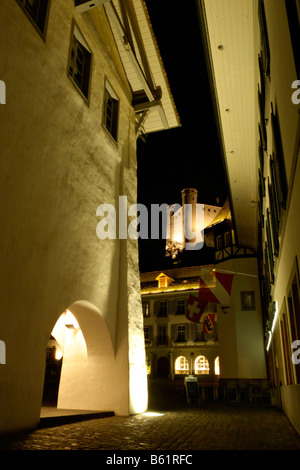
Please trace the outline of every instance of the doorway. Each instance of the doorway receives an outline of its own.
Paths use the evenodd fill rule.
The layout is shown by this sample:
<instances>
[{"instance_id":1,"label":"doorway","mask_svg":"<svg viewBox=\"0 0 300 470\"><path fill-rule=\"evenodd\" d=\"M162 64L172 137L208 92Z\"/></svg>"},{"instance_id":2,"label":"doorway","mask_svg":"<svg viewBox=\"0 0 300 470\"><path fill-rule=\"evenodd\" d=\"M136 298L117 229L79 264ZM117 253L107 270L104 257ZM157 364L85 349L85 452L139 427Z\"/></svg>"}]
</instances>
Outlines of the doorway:
<instances>
[{"instance_id":1,"label":"doorway","mask_svg":"<svg viewBox=\"0 0 300 470\"><path fill-rule=\"evenodd\" d=\"M160 378L168 378L170 369L169 365L169 361L168 357L164 356L163 356L159 358L157 362L157 376Z\"/></svg>"},{"instance_id":2,"label":"doorway","mask_svg":"<svg viewBox=\"0 0 300 470\"><path fill-rule=\"evenodd\" d=\"M56 339L51 335L48 342L46 352L46 363L44 384L42 404L43 407L57 407L58 396L62 365L63 357L62 349Z\"/></svg>"}]
</instances>

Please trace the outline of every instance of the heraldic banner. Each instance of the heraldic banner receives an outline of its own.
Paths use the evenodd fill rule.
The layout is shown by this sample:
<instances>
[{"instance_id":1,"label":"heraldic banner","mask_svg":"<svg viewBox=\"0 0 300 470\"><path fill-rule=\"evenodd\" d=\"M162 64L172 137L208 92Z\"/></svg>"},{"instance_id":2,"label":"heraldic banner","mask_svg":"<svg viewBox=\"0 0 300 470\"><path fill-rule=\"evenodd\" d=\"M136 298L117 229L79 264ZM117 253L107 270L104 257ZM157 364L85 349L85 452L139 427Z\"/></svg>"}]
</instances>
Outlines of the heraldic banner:
<instances>
[{"instance_id":1,"label":"heraldic banner","mask_svg":"<svg viewBox=\"0 0 300 470\"><path fill-rule=\"evenodd\" d=\"M212 266L203 266L201 269L200 282L198 296L190 294L187 305L186 317L193 322L200 323L201 318L205 311L208 302L226 305L230 305L230 298L234 274L218 271ZM213 330L214 320L215 318L213 314L205 313L203 321L203 328L205 332L211 334Z\"/></svg>"}]
</instances>

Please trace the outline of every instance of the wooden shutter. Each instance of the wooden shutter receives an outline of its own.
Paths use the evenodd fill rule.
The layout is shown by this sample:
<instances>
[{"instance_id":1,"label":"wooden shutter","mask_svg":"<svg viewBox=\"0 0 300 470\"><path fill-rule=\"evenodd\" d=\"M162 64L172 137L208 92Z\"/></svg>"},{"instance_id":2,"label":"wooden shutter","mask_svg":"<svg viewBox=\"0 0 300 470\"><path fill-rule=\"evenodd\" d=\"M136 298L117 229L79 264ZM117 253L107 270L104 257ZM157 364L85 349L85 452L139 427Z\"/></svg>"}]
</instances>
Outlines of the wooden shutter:
<instances>
[{"instance_id":1,"label":"wooden shutter","mask_svg":"<svg viewBox=\"0 0 300 470\"><path fill-rule=\"evenodd\" d=\"M259 6L258 4L259 9L258 12L260 28L261 40L262 62L263 68L266 75L269 76L270 74L270 53L268 35L267 30L267 26L265 12L263 0L259 0Z\"/></svg>"},{"instance_id":2,"label":"wooden shutter","mask_svg":"<svg viewBox=\"0 0 300 470\"><path fill-rule=\"evenodd\" d=\"M274 149L273 157L274 165L275 178L278 192L279 202L280 206L284 209L286 208L287 190L287 183L283 150L281 137L280 128L278 117L275 113L273 107L273 103L271 103L271 122L273 139Z\"/></svg>"},{"instance_id":3,"label":"wooden shutter","mask_svg":"<svg viewBox=\"0 0 300 470\"><path fill-rule=\"evenodd\" d=\"M270 208L271 222L273 239L274 253L275 256L278 256L279 252L279 219L277 215L275 199L276 199L276 195L274 193L274 189L272 185L268 184L269 195L270 203Z\"/></svg>"}]
</instances>

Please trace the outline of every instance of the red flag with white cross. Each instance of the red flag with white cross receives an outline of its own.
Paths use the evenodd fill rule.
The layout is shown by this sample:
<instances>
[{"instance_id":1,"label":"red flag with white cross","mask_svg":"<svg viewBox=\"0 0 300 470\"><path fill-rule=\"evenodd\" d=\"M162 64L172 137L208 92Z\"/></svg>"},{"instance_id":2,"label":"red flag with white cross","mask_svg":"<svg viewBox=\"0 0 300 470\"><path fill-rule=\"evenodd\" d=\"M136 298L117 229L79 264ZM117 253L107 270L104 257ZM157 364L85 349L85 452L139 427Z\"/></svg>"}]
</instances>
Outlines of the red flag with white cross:
<instances>
[{"instance_id":1,"label":"red flag with white cross","mask_svg":"<svg viewBox=\"0 0 300 470\"><path fill-rule=\"evenodd\" d=\"M200 301L199 298L194 296L195 295L190 294L187 304L186 315L187 319L193 322L199 323L202 315L205 309L205 307L207 303L206 301L204 302Z\"/></svg>"}]
</instances>

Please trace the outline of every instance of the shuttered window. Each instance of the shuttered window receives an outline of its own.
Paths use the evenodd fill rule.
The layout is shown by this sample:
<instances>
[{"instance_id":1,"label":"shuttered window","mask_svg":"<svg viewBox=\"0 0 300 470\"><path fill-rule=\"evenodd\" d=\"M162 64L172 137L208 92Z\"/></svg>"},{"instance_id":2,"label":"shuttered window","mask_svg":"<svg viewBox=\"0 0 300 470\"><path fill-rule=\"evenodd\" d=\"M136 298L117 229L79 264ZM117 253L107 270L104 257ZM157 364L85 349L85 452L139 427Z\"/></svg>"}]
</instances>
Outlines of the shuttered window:
<instances>
[{"instance_id":1,"label":"shuttered window","mask_svg":"<svg viewBox=\"0 0 300 470\"><path fill-rule=\"evenodd\" d=\"M283 151L280 129L280 126L278 116L274 109L273 103L271 103L271 121L273 141L273 162L274 184L278 197L278 203L281 208L284 209L286 208L287 193L287 183L285 165Z\"/></svg>"},{"instance_id":2,"label":"shuttered window","mask_svg":"<svg viewBox=\"0 0 300 470\"><path fill-rule=\"evenodd\" d=\"M264 267L265 265L265 271L266 279L268 283L268 289L270 292L270 285L273 284L274 280L274 271L273 273L274 267L273 257L272 252L270 257L270 249L267 242L265 242L265 248L264 252L265 256L265 262Z\"/></svg>"},{"instance_id":3,"label":"shuttered window","mask_svg":"<svg viewBox=\"0 0 300 470\"><path fill-rule=\"evenodd\" d=\"M260 116L260 121L261 137L261 141L263 149L266 150L267 148L267 136L265 118L264 104L263 100L262 95L259 89L258 90L258 100Z\"/></svg>"},{"instance_id":4,"label":"shuttered window","mask_svg":"<svg viewBox=\"0 0 300 470\"><path fill-rule=\"evenodd\" d=\"M274 255L278 257L279 251L279 219L277 214L276 199L276 195L274 190L274 186L270 184L268 184L268 188L270 205L270 209L269 214L270 214L272 230L274 251Z\"/></svg>"},{"instance_id":5,"label":"shuttered window","mask_svg":"<svg viewBox=\"0 0 300 470\"><path fill-rule=\"evenodd\" d=\"M260 137L259 144L259 153L260 167L263 174L264 168L264 150L263 146L262 137L261 125L259 124L258 123L259 137Z\"/></svg>"},{"instance_id":6,"label":"shuttered window","mask_svg":"<svg viewBox=\"0 0 300 470\"><path fill-rule=\"evenodd\" d=\"M263 0L259 0L258 5L258 13L260 30L261 42L261 48L262 66L265 74L268 76L270 75L270 52L268 36L266 18L264 4Z\"/></svg>"}]
</instances>

